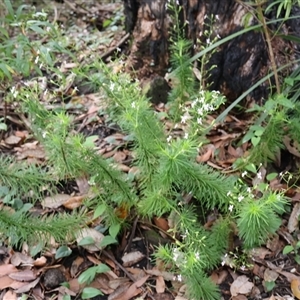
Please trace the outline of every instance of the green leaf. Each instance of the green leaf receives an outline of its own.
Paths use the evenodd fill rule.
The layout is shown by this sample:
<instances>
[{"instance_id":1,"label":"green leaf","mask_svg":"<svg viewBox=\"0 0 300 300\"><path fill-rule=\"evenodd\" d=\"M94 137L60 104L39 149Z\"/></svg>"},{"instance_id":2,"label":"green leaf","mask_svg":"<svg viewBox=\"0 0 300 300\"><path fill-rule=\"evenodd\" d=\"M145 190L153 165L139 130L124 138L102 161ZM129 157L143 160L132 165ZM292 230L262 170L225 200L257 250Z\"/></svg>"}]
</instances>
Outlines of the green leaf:
<instances>
[{"instance_id":1,"label":"green leaf","mask_svg":"<svg viewBox=\"0 0 300 300\"><path fill-rule=\"evenodd\" d=\"M40 34L44 34L47 32L45 30L40 27L36 25L31 25L29 28L35 32Z\"/></svg>"},{"instance_id":2,"label":"green leaf","mask_svg":"<svg viewBox=\"0 0 300 300\"><path fill-rule=\"evenodd\" d=\"M117 238L116 237L118 234L120 230L120 224L113 224L115 225L111 225L109 229L109 233L113 238Z\"/></svg>"},{"instance_id":3,"label":"green leaf","mask_svg":"<svg viewBox=\"0 0 300 300\"><path fill-rule=\"evenodd\" d=\"M95 135L87 137L84 143L83 142L83 146L90 148L93 148L95 146L94 143L99 137Z\"/></svg>"},{"instance_id":4,"label":"green leaf","mask_svg":"<svg viewBox=\"0 0 300 300\"><path fill-rule=\"evenodd\" d=\"M63 300L71 300L71 296L69 295L64 295L62 299Z\"/></svg>"},{"instance_id":5,"label":"green leaf","mask_svg":"<svg viewBox=\"0 0 300 300\"><path fill-rule=\"evenodd\" d=\"M82 272L78 278L79 285L85 283L90 284L93 280L94 279L97 272L97 265L86 270L83 273Z\"/></svg>"},{"instance_id":6,"label":"green leaf","mask_svg":"<svg viewBox=\"0 0 300 300\"><path fill-rule=\"evenodd\" d=\"M11 69L9 66L3 63L0 63L0 70L2 70L3 74L7 76L5 77L9 77L7 78L9 79L13 78L11 76L11 74L9 70L10 69Z\"/></svg>"},{"instance_id":7,"label":"green leaf","mask_svg":"<svg viewBox=\"0 0 300 300\"><path fill-rule=\"evenodd\" d=\"M247 170L255 174L257 173L257 172L256 168L254 164L249 164L245 166L246 170Z\"/></svg>"},{"instance_id":8,"label":"green leaf","mask_svg":"<svg viewBox=\"0 0 300 300\"><path fill-rule=\"evenodd\" d=\"M288 246L285 246L282 253L284 254L284 255L292 252L293 250L294 252L294 247L290 245L286 245Z\"/></svg>"},{"instance_id":9,"label":"green leaf","mask_svg":"<svg viewBox=\"0 0 300 300\"><path fill-rule=\"evenodd\" d=\"M244 143L248 141L253 137L254 133L251 129L250 129L243 138L242 141L242 143Z\"/></svg>"},{"instance_id":10,"label":"green leaf","mask_svg":"<svg viewBox=\"0 0 300 300\"><path fill-rule=\"evenodd\" d=\"M99 295L103 295L103 293L98 289L90 287L87 287L83 289L81 296L82 299L87 299L92 298Z\"/></svg>"},{"instance_id":11,"label":"green leaf","mask_svg":"<svg viewBox=\"0 0 300 300\"><path fill-rule=\"evenodd\" d=\"M7 131L7 125L4 123L0 123L0 130Z\"/></svg>"},{"instance_id":12,"label":"green leaf","mask_svg":"<svg viewBox=\"0 0 300 300\"><path fill-rule=\"evenodd\" d=\"M117 243L117 240L111 236L105 236L102 240L99 245L99 247L103 248L104 247L111 244Z\"/></svg>"},{"instance_id":13,"label":"green leaf","mask_svg":"<svg viewBox=\"0 0 300 300\"><path fill-rule=\"evenodd\" d=\"M106 209L106 205L104 204L100 204L102 205L97 206L96 210L94 212L94 218L96 218L100 216L104 213Z\"/></svg>"},{"instance_id":14,"label":"green leaf","mask_svg":"<svg viewBox=\"0 0 300 300\"><path fill-rule=\"evenodd\" d=\"M69 247L65 246L62 246L58 248L55 255L55 258L58 259L60 258L69 256L72 252L72 251Z\"/></svg>"},{"instance_id":15,"label":"green leaf","mask_svg":"<svg viewBox=\"0 0 300 300\"><path fill-rule=\"evenodd\" d=\"M294 258L298 265L300 265L300 256L299 255L295 255L295 257Z\"/></svg>"},{"instance_id":16,"label":"green leaf","mask_svg":"<svg viewBox=\"0 0 300 300\"><path fill-rule=\"evenodd\" d=\"M108 272L112 270L105 264L102 264L102 263L98 265L97 268L96 272L99 273L97 274Z\"/></svg>"},{"instance_id":17,"label":"green leaf","mask_svg":"<svg viewBox=\"0 0 300 300\"><path fill-rule=\"evenodd\" d=\"M109 26L112 22L113 21L109 19L105 19L107 20L104 20L102 24L103 26L103 28L105 28Z\"/></svg>"},{"instance_id":18,"label":"green leaf","mask_svg":"<svg viewBox=\"0 0 300 300\"><path fill-rule=\"evenodd\" d=\"M5 6L9 13L12 18L14 17L14 12L13 8L11 4L11 2L12 1L8 0L3 1L5 2Z\"/></svg>"},{"instance_id":19,"label":"green leaf","mask_svg":"<svg viewBox=\"0 0 300 300\"><path fill-rule=\"evenodd\" d=\"M254 136L251 138L251 141L254 147L258 145L261 139L260 137Z\"/></svg>"},{"instance_id":20,"label":"green leaf","mask_svg":"<svg viewBox=\"0 0 300 300\"><path fill-rule=\"evenodd\" d=\"M295 106L293 102L288 99L284 97L279 97L278 101L278 105L279 104L287 108L294 109L294 105Z\"/></svg>"},{"instance_id":21,"label":"green leaf","mask_svg":"<svg viewBox=\"0 0 300 300\"><path fill-rule=\"evenodd\" d=\"M271 173L267 175L266 178L269 182L270 181L276 178L278 174L276 173Z\"/></svg>"},{"instance_id":22,"label":"green leaf","mask_svg":"<svg viewBox=\"0 0 300 300\"><path fill-rule=\"evenodd\" d=\"M88 236L86 237L85 237L77 244L80 246L90 245L95 243L94 239L92 237Z\"/></svg>"},{"instance_id":23,"label":"green leaf","mask_svg":"<svg viewBox=\"0 0 300 300\"><path fill-rule=\"evenodd\" d=\"M273 290L273 289L275 286L275 282L273 281L265 281L265 285L266 289L268 292Z\"/></svg>"},{"instance_id":24,"label":"green leaf","mask_svg":"<svg viewBox=\"0 0 300 300\"><path fill-rule=\"evenodd\" d=\"M263 128L259 128L259 129L255 131L255 136L258 137L262 136L263 132L264 134L265 129Z\"/></svg>"},{"instance_id":25,"label":"green leaf","mask_svg":"<svg viewBox=\"0 0 300 300\"><path fill-rule=\"evenodd\" d=\"M284 82L290 86L293 86L294 84L294 79L290 77L288 77L284 79Z\"/></svg>"},{"instance_id":26,"label":"green leaf","mask_svg":"<svg viewBox=\"0 0 300 300\"><path fill-rule=\"evenodd\" d=\"M8 187L4 186L0 186L0 197L3 197L7 195L8 193L9 195L9 191Z\"/></svg>"}]
</instances>

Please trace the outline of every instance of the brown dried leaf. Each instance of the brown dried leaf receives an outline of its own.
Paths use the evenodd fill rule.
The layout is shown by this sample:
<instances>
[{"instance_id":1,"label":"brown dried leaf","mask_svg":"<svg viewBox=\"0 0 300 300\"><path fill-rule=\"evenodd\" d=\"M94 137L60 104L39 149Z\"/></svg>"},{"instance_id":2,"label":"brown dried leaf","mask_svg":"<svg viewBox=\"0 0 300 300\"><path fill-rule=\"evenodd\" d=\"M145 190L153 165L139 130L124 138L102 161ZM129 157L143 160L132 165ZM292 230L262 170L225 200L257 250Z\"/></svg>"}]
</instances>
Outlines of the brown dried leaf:
<instances>
[{"instance_id":1,"label":"brown dried leaf","mask_svg":"<svg viewBox=\"0 0 300 300\"><path fill-rule=\"evenodd\" d=\"M4 295L2 300L17 300L17 295L14 291L8 290Z\"/></svg>"},{"instance_id":2,"label":"brown dried leaf","mask_svg":"<svg viewBox=\"0 0 300 300\"><path fill-rule=\"evenodd\" d=\"M287 136L285 136L283 140L284 143L288 151L292 154L297 157L300 157L300 154L297 148L298 147L293 147L291 144L291 138Z\"/></svg>"},{"instance_id":3,"label":"brown dried leaf","mask_svg":"<svg viewBox=\"0 0 300 300\"><path fill-rule=\"evenodd\" d=\"M71 196L66 194L59 194L51 196L45 198L45 199L41 201L41 203L43 207L52 208L57 208L61 206L68 200L72 197Z\"/></svg>"},{"instance_id":4,"label":"brown dried leaf","mask_svg":"<svg viewBox=\"0 0 300 300\"><path fill-rule=\"evenodd\" d=\"M300 280L298 279L293 279L291 282L291 289L294 296L298 299L300 299Z\"/></svg>"},{"instance_id":5,"label":"brown dried leaf","mask_svg":"<svg viewBox=\"0 0 300 300\"><path fill-rule=\"evenodd\" d=\"M145 270L145 273L153 276L161 276L165 279L163 280L169 281L173 281L175 277L176 276L172 273L171 273L164 271L160 271L156 269L152 269L148 270Z\"/></svg>"},{"instance_id":6,"label":"brown dried leaf","mask_svg":"<svg viewBox=\"0 0 300 300\"><path fill-rule=\"evenodd\" d=\"M113 155L113 159L117 162L120 163L126 159L127 155L122 151L118 151Z\"/></svg>"},{"instance_id":7,"label":"brown dried leaf","mask_svg":"<svg viewBox=\"0 0 300 300\"><path fill-rule=\"evenodd\" d=\"M89 251L94 252L98 251L102 248L98 247L98 246L104 237L104 235L98 231L92 228L84 228L78 233L77 238L77 243L79 243L82 239L86 237L90 237L93 238L94 242L95 243L91 245L87 245L81 246L84 248Z\"/></svg>"},{"instance_id":8,"label":"brown dried leaf","mask_svg":"<svg viewBox=\"0 0 300 300\"><path fill-rule=\"evenodd\" d=\"M19 294L28 292L29 291L37 285L40 279L40 277L35 280L17 289L16 292L17 293Z\"/></svg>"},{"instance_id":9,"label":"brown dried leaf","mask_svg":"<svg viewBox=\"0 0 300 300\"><path fill-rule=\"evenodd\" d=\"M5 142L6 144L11 146L16 145L21 141L21 138L17 136L13 135L11 135L5 139Z\"/></svg>"},{"instance_id":10,"label":"brown dried leaf","mask_svg":"<svg viewBox=\"0 0 300 300\"><path fill-rule=\"evenodd\" d=\"M26 281L26 282L34 280L38 277L36 275L32 270L28 269L26 270L20 271L15 273L9 274L9 277L15 280L20 281Z\"/></svg>"},{"instance_id":11,"label":"brown dried leaf","mask_svg":"<svg viewBox=\"0 0 300 300\"><path fill-rule=\"evenodd\" d=\"M11 286L11 284L15 281L7 275L3 276L1 276L0 279L0 290L2 290Z\"/></svg>"},{"instance_id":12,"label":"brown dried leaf","mask_svg":"<svg viewBox=\"0 0 300 300\"><path fill-rule=\"evenodd\" d=\"M18 159L22 160L23 159L28 158L45 159L45 151L41 149L27 149L23 151L21 151L18 155Z\"/></svg>"},{"instance_id":13,"label":"brown dried leaf","mask_svg":"<svg viewBox=\"0 0 300 300\"><path fill-rule=\"evenodd\" d=\"M149 277L148 275L143 277L142 278L135 282L123 293L117 298L114 300L129 300L141 293L142 290L140 288L147 280Z\"/></svg>"},{"instance_id":14,"label":"brown dried leaf","mask_svg":"<svg viewBox=\"0 0 300 300\"><path fill-rule=\"evenodd\" d=\"M117 169L123 172L124 172L128 173L130 169L130 167L124 164L120 163L116 165Z\"/></svg>"},{"instance_id":15,"label":"brown dried leaf","mask_svg":"<svg viewBox=\"0 0 300 300\"><path fill-rule=\"evenodd\" d=\"M82 264L84 261L84 260L81 256L77 256L75 260L72 263L70 270L70 274L73 279L79 271L81 269L79 269Z\"/></svg>"},{"instance_id":16,"label":"brown dried leaf","mask_svg":"<svg viewBox=\"0 0 300 300\"><path fill-rule=\"evenodd\" d=\"M261 259L264 259L266 255L271 254L271 253L267 248L261 247L256 247L258 248L253 248L250 252L252 256L257 257Z\"/></svg>"},{"instance_id":17,"label":"brown dried leaf","mask_svg":"<svg viewBox=\"0 0 300 300\"><path fill-rule=\"evenodd\" d=\"M90 186L88 182L88 178L85 176L83 176L79 178L76 178L76 181L80 194L83 195L88 193L90 189Z\"/></svg>"},{"instance_id":18,"label":"brown dried leaf","mask_svg":"<svg viewBox=\"0 0 300 300\"><path fill-rule=\"evenodd\" d=\"M166 285L163 277L162 276L158 276L156 279L156 292L160 294L160 293L164 293L165 291L165 289Z\"/></svg>"},{"instance_id":19,"label":"brown dried leaf","mask_svg":"<svg viewBox=\"0 0 300 300\"><path fill-rule=\"evenodd\" d=\"M274 271L269 269L270 268L266 268L265 272L264 273L264 280L269 282L273 282L271 281L275 282L279 275L278 273Z\"/></svg>"},{"instance_id":20,"label":"brown dried leaf","mask_svg":"<svg viewBox=\"0 0 300 300\"><path fill-rule=\"evenodd\" d=\"M240 294L249 294L251 291L254 285L252 282L249 282L249 278L247 276L243 275L241 276L239 276L235 279L230 288L230 291L232 296L236 296Z\"/></svg>"},{"instance_id":21,"label":"brown dried leaf","mask_svg":"<svg viewBox=\"0 0 300 300\"><path fill-rule=\"evenodd\" d=\"M126 283L125 283L121 285L112 293L108 296L108 300L120 300L123 299L118 297L122 296L130 286L130 283L128 282Z\"/></svg>"},{"instance_id":22,"label":"brown dried leaf","mask_svg":"<svg viewBox=\"0 0 300 300\"><path fill-rule=\"evenodd\" d=\"M135 251L126 254L122 257L123 265L126 267L130 266L142 260L145 256L144 254L139 251Z\"/></svg>"},{"instance_id":23,"label":"brown dried leaf","mask_svg":"<svg viewBox=\"0 0 300 300\"><path fill-rule=\"evenodd\" d=\"M247 300L248 298L246 296L242 295L237 295L239 296L235 296L230 299L234 300Z\"/></svg>"},{"instance_id":24,"label":"brown dried leaf","mask_svg":"<svg viewBox=\"0 0 300 300\"><path fill-rule=\"evenodd\" d=\"M154 216L153 220L156 226L166 232L169 230L169 226L168 222L165 218L159 217L161 218L155 217Z\"/></svg>"},{"instance_id":25,"label":"brown dried leaf","mask_svg":"<svg viewBox=\"0 0 300 300\"><path fill-rule=\"evenodd\" d=\"M12 264L6 264L4 265L0 265L0 277L16 272L18 272L18 269Z\"/></svg>"},{"instance_id":26,"label":"brown dried leaf","mask_svg":"<svg viewBox=\"0 0 300 300\"><path fill-rule=\"evenodd\" d=\"M295 231L299 226L298 227L299 222L300 210L300 202L297 202L294 206L291 214L290 215L290 216L287 227L289 232L291 233Z\"/></svg>"},{"instance_id":27,"label":"brown dried leaf","mask_svg":"<svg viewBox=\"0 0 300 300\"><path fill-rule=\"evenodd\" d=\"M75 209L81 206L83 202L87 197L87 195L83 195L81 196L73 196L66 200L63 204L64 207L71 210Z\"/></svg>"},{"instance_id":28,"label":"brown dried leaf","mask_svg":"<svg viewBox=\"0 0 300 300\"><path fill-rule=\"evenodd\" d=\"M97 275L94 280L90 285L90 287L97 288L95 289L100 289L102 292L106 294L110 294L114 292L114 289L110 288L108 284L109 282L109 278L106 273L102 273Z\"/></svg>"},{"instance_id":29,"label":"brown dried leaf","mask_svg":"<svg viewBox=\"0 0 300 300\"><path fill-rule=\"evenodd\" d=\"M129 281L129 279L125 277L120 277L115 279L109 280L108 285L111 289L115 290L121 285L125 283L128 283Z\"/></svg>"},{"instance_id":30,"label":"brown dried leaf","mask_svg":"<svg viewBox=\"0 0 300 300\"><path fill-rule=\"evenodd\" d=\"M47 258L43 256L42 256L38 258L34 261L33 265L37 267L41 267L45 266L47 262Z\"/></svg>"},{"instance_id":31,"label":"brown dried leaf","mask_svg":"<svg viewBox=\"0 0 300 300\"><path fill-rule=\"evenodd\" d=\"M33 265L34 261L32 258L24 254L19 252L15 252L12 256L11 258L11 262L14 266L27 265Z\"/></svg>"}]
</instances>

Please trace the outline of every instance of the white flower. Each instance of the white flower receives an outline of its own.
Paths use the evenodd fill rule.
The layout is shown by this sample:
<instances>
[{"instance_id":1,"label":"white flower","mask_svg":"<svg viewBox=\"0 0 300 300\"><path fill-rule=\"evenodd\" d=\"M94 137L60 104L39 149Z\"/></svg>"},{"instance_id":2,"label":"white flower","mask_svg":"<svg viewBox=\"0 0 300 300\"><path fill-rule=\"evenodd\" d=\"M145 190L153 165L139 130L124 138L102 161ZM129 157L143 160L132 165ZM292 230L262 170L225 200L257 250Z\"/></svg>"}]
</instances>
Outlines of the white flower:
<instances>
[{"instance_id":1,"label":"white flower","mask_svg":"<svg viewBox=\"0 0 300 300\"><path fill-rule=\"evenodd\" d=\"M167 141L169 144L172 138L172 136L170 134L167 138Z\"/></svg>"},{"instance_id":2,"label":"white flower","mask_svg":"<svg viewBox=\"0 0 300 300\"><path fill-rule=\"evenodd\" d=\"M196 100L192 101L191 106L193 108L196 106L197 102L198 99L194 99Z\"/></svg>"},{"instance_id":3,"label":"white flower","mask_svg":"<svg viewBox=\"0 0 300 300\"><path fill-rule=\"evenodd\" d=\"M180 273L177 277L177 280L181 282L182 280L182 275Z\"/></svg>"},{"instance_id":4,"label":"white flower","mask_svg":"<svg viewBox=\"0 0 300 300\"><path fill-rule=\"evenodd\" d=\"M262 179L262 175L261 172L258 172L257 174L257 178L260 179Z\"/></svg>"},{"instance_id":5,"label":"white flower","mask_svg":"<svg viewBox=\"0 0 300 300\"><path fill-rule=\"evenodd\" d=\"M243 179L247 174L247 171L244 171L241 176L242 176Z\"/></svg>"},{"instance_id":6,"label":"white flower","mask_svg":"<svg viewBox=\"0 0 300 300\"><path fill-rule=\"evenodd\" d=\"M136 102L135 101L131 103L131 107L134 108L136 108Z\"/></svg>"},{"instance_id":7,"label":"white flower","mask_svg":"<svg viewBox=\"0 0 300 300\"><path fill-rule=\"evenodd\" d=\"M224 266L226 262L228 254L227 253L223 256L222 260L221 265Z\"/></svg>"},{"instance_id":8,"label":"white flower","mask_svg":"<svg viewBox=\"0 0 300 300\"><path fill-rule=\"evenodd\" d=\"M227 195L228 197L232 195L231 191L229 191L228 193L227 191Z\"/></svg>"},{"instance_id":9,"label":"white flower","mask_svg":"<svg viewBox=\"0 0 300 300\"><path fill-rule=\"evenodd\" d=\"M113 91L115 86L115 83L111 82L109 88L112 92Z\"/></svg>"},{"instance_id":10,"label":"white flower","mask_svg":"<svg viewBox=\"0 0 300 300\"><path fill-rule=\"evenodd\" d=\"M231 213L234 207L233 205L230 205L228 209Z\"/></svg>"},{"instance_id":11,"label":"white flower","mask_svg":"<svg viewBox=\"0 0 300 300\"><path fill-rule=\"evenodd\" d=\"M241 202L244 198L244 196L240 195L238 198L238 202Z\"/></svg>"},{"instance_id":12,"label":"white flower","mask_svg":"<svg viewBox=\"0 0 300 300\"><path fill-rule=\"evenodd\" d=\"M251 193L251 188L249 187L245 190L249 193Z\"/></svg>"},{"instance_id":13,"label":"white flower","mask_svg":"<svg viewBox=\"0 0 300 300\"><path fill-rule=\"evenodd\" d=\"M16 98L18 94L18 92L15 87L14 85L11 89L11 92L14 98Z\"/></svg>"},{"instance_id":14,"label":"white flower","mask_svg":"<svg viewBox=\"0 0 300 300\"><path fill-rule=\"evenodd\" d=\"M197 118L197 123L201 125L202 123L202 118Z\"/></svg>"},{"instance_id":15,"label":"white flower","mask_svg":"<svg viewBox=\"0 0 300 300\"><path fill-rule=\"evenodd\" d=\"M39 56L37 56L34 61L34 62L36 65L39 61Z\"/></svg>"},{"instance_id":16,"label":"white flower","mask_svg":"<svg viewBox=\"0 0 300 300\"><path fill-rule=\"evenodd\" d=\"M184 139L188 139L189 134L186 132L184 135Z\"/></svg>"},{"instance_id":17,"label":"white flower","mask_svg":"<svg viewBox=\"0 0 300 300\"><path fill-rule=\"evenodd\" d=\"M181 118L181 122L182 124L186 124L187 119L188 121L188 116L187 115L183 115Z\"/></svg>"},{"instance_id":18,"label":"white flower","mask_svg":"<svg viewBox=\"0 0 300 300\"><path fill-rule=\"evenodd\" d=\"M202 116L203 115L203 111L200 107L197 111L198 114Z\"/></svg>"},{"instance_id":19,"label":"white flower","mask_svg":"<svg viewBox=\"0 0 300 300\"><path fill-rule=\"evenodd\" d=\"M199 260L200 257L199 252L196 252L195 255L196 260Z\"/></svg>"}]
</instances>

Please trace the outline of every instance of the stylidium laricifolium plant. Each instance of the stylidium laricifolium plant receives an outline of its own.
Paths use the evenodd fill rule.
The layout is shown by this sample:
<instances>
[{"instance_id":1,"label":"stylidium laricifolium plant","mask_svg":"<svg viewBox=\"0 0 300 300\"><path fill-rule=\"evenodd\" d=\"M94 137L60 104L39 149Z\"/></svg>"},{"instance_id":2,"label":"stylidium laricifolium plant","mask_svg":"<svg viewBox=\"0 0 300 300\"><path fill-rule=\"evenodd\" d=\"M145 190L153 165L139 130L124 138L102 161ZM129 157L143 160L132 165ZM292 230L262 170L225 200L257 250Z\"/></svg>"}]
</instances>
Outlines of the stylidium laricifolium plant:
<instances>
[{"instance_id":1,"label":"stylidium laricifolium plant","mask_svg":"<svg viewBox=\"0 0 300 300\"><path fill-rule=\"evenodd\" d=\"M174 248L159 249L157 254L162 260L164 257L158 253L168 253L168 249L172 251L181 251L187 261L187 266L181 275L185 278L195 278L195 274L204 274L219 262L227 244L227 236L230 231L227 219L220 220L212 231L207 231L197 220L197 213L194 207L182 200L182 193L191 193L203 211L217 207L222 211L227 212L230 198L226 195L234 186L234 178L223 176L204 165L197 164L195 160L198 152L198 145L197 136L192 134L181 138L169 137L158 117L157 113L151 108L151 104L138 87L138 83L133 82L121 74L116 76L103 64L102 69L107 76L103 83L103 88L106 92L110 109L114 111L111 115L112 120L120 125L125 132L132 135L132 146L134 163L139 170L137 181L137 191L140 195L137 204L137 210L139 214L147 217L160 216L166 213L173 213L175 222L174 227L174 239L178 232L181 236ZM209 294L216 295L216 288L211 282L211 285L196 285L193 294L202 294L210 299L215 299L215 295L210 298ZM203 281L205 277L197 275L200 281L200 276ZM174 261L174 268L179 268ZM173 256L170 252L167 259ZM198 251L199 255L194 256Z\"/></svg>"},{"instance_id":2,"label":"stylidium laricifolium plant","mask_svg":"<svg viewBox=\"0 0 300 300\"><path fill-rule=\"evenodd\" d=\"M288 202L285 196L281 192L271 191L267 183L260 183L259 185L252 188L246 187L242 180L237 181L235 189L228 194L231 198L229 209L230 213L236 222L239 235L246 250L262 245L272 234L274 234L281 224L281 220L280 215L284 213L288 205ZM260 181L262 179L261 172L257 171L257 177ZM248 172L246 171L242 173L242 177L247 176Z\"/></svg>"}]
</instances>

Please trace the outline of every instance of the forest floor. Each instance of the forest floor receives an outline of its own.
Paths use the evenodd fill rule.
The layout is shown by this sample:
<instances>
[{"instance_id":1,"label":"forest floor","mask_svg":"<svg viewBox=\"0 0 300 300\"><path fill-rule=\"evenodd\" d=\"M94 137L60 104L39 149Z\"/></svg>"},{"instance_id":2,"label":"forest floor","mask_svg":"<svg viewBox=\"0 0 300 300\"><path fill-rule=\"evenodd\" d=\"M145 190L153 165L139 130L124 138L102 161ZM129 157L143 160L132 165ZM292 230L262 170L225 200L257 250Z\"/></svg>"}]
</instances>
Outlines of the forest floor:
<instances>
[{"instance_id":1,"label":"forest floor","mask_svg":"<svg viewBox=\"0 0 300 300\"><path fill-rule=\"evenodd\" d=\"M148 221L134 220L122 234L119 245L111 247L104 251L88 247L71 246L72 254L65 258L55 259L55 246L38 258L30 257L28 249L23 245L22 251L14 250L4 244L0 249L0 299L27 299L16 297L27 294L31 299L81 299L80 292L83 288L78 282L78 276L88 267L104 262L110 267L112 271L98 275L90 286L101 290L105 296L97 296L91 299L125 300L130 299L183 300L193 300L184 298L184 284L173 279L175 275L170 272L164 271L152 264L152 254L157 244L169 241L168 237L162 233L169 229L168 217ZM288 245L296 245L299 238L298 216L300 215L300 191L294 187L285 191L291 202L291 210L283 216L282 225L276 234L262 247L254 249L250 258L243 253L236 237L232 238L231 245L227 256L219 267L211 272L211 278L219 286L223 299L241 300L246 299L300 299L300 272L298 250L284 255L282 250ZM51 21L58 22L64 31L64 35L76 49L76 56L84 64L88 64L91 56L103 57L112 67L114 58L128 55L129 47L129 37L123 29L123 9L121 3L100 4L95 1L76 1L64 0L63 3L53 2L48 4L42 3L38 10L44 8L49 14ZM114 159L124 172L132 172L129 160L130 149L126 149L126 135L115 128L107 128L104 118L97 113L103 109L103 96L88 85L72 76L73 61L64 61L61 56L55 64L68 79L65 85L59 88L65 103L42 103L50 109L63 105L74 118L76 130L87 136L98 136L97 150L105 157ZM231 125L217 132L211 131L207 137L209 141L197 158L199 162L226 173L243 152L242 146L235 148L231 146L231 141L245 133L249 121L246 117L229 115L226 122ZM46 164L46 158L43 147L32 137L25 118L0 102L0 115L5 113L8 120L8 130L1 132L0 151L31 163ZM87 182L76 181L64 186L61 193L55 196L55 206L49 197L44 199L42 209L38 206L35 211L41 215L52 212L59 213L76 209L82 205L81 192ZM283 165L295 164L300 154L293 147L284 151L272 170L284 170ZM259 176L249 179L249 186L264 181L270 170L261 166ZM277 176L270 184L275 189L286 190L286 185ZM164 103L152 107L162 113L165 109ZM123 66L118 61L113 68L122 70ZM50 82L51 74L45 74L45 78ZM61 282L68 282L68 287L60 286ZM207 227L211 221L207 217ZM87 231L86 236L93 233ZM30 271L26 268L30 264ZM50 83L47 88L51 89Z\"/></svg>"}]
</instances>

